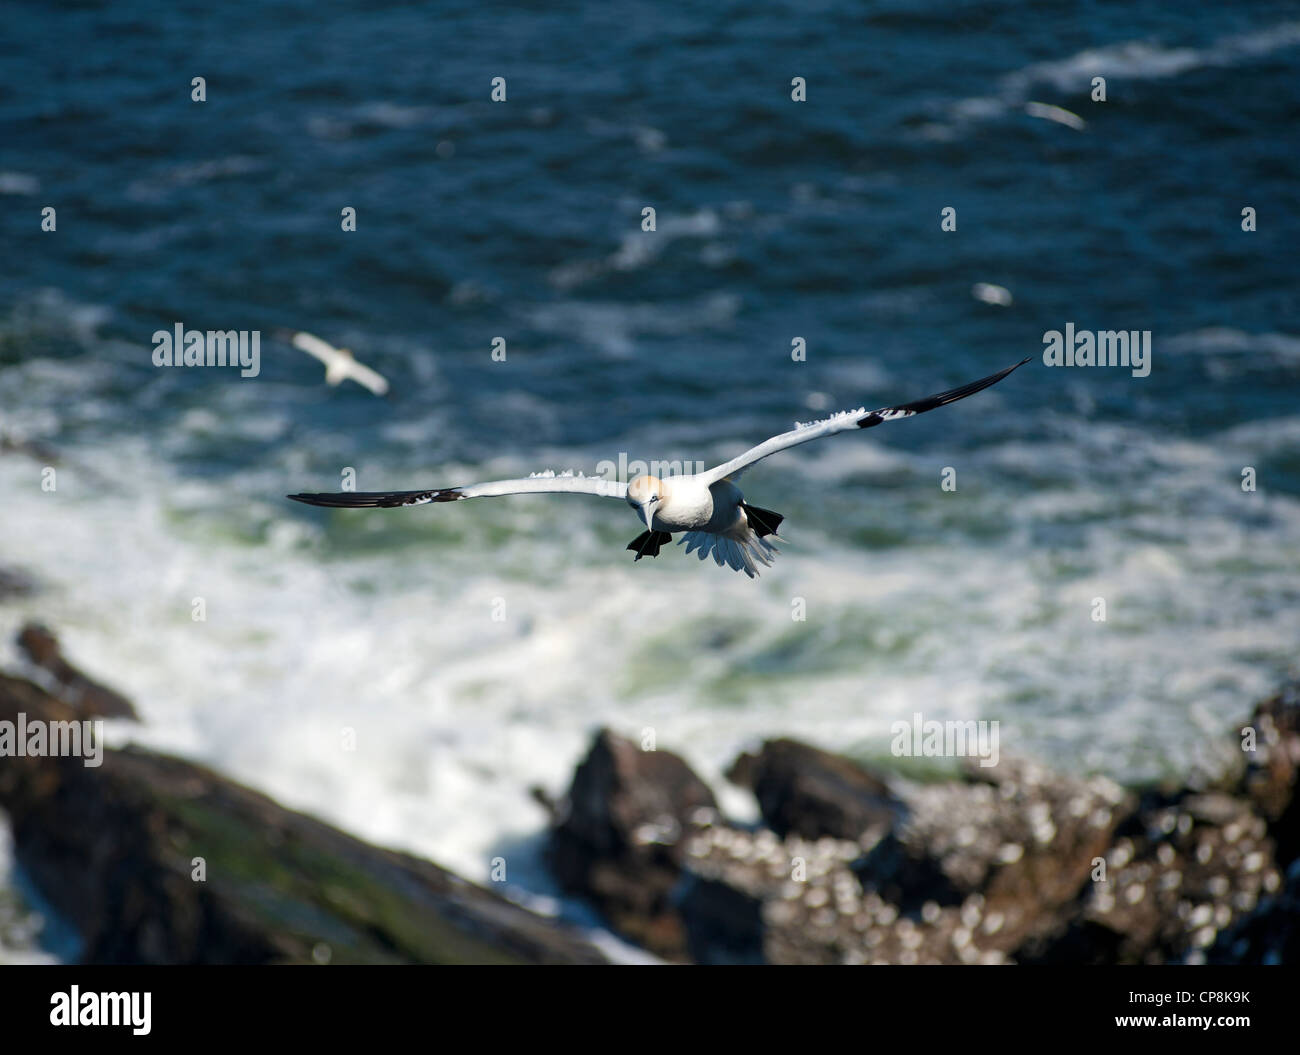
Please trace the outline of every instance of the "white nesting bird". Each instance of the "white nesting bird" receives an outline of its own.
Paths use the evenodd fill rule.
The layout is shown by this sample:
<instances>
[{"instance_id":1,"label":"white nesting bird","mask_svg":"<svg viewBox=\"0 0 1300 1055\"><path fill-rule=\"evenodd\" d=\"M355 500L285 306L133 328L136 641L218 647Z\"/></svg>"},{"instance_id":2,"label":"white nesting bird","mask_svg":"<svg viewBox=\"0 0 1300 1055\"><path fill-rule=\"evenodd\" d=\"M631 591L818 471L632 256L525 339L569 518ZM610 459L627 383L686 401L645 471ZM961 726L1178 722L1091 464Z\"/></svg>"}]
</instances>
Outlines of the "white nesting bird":
<instances>
[{"instance_id":1,"label":"white nesting bird","mask_svg":"<svg viewBox=\"0 0 1300 1055\"><path fill-rule=\"evenodd\" d=\"M326 383L335 387L345 380L351 379L377 396L385 396L389 388L388 381L380 374L356 360L351 350L334 347L318 337L305 332L295 332L290 340L293 346L311 355L326 365Z\"/></svg>"},{"instance_id":2,"label":"white nesting bird","mask_svg":"<svg viewBox=\"0 0 1300 1055\"><path fill-rule=\"evenodd\" d=\"M748 504L735 481L756 463L785 449L842 432L869 428L888 421L909 417L961 400L999 382L1029 358L980 380L915 401L868 412L863 408L838 413L820 421L795 425L795 429L772 437L735 458L702 473L661 478L644 474L627 483L578 474L534 473L528 477L445 488L376 492L302 493L286 496L293 500L317 506L344 508L402 507L526 493L584 494L628 503L647 529L626 547L640 557L653 556L679 532L688 552L696 551L701 560L711 554L718 565L726 565L755 578L760 565L770 566L777 551L771 542L784 518L780 513Z\"/></svg>"}]
</instances>

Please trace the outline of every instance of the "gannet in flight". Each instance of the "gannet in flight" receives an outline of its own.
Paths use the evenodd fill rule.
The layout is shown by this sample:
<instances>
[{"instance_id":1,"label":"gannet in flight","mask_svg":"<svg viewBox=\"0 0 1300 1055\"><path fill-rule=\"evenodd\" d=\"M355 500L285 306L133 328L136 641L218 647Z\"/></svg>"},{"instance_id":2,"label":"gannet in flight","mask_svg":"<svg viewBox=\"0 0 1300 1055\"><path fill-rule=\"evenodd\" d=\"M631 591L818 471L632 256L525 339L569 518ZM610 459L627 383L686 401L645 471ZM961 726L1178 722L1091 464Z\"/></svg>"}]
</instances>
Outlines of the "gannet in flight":
<instances>
[{"instance_id":1,"label":"gannet in flight","mask_svg":"<svg viewBox=\"0 0 1300 1055\"><path fill-rule=\"evenodd\" d=\"M387 380L375 371L358 362L350 350L337 348L307 332L295 332L290 340L293 346L311 355L326 365L326 383L337 387L343 380L350 379L366 388L377 396L385 396L389 388Z\"/></svg>"},{"instance_id":2,"label":"gannet in flight","mask_svg":"<svg viewBox=\"0 0 1300 1055\"><path fill-rule=\"evenodd\" d=\"M647 529L627 546L637 557L654 556L679 532L688 552L696 551L701 561L711 553L717 563L756 577L759 565L770 566L777 551L767 539L775 536L784 516L747 503L734 481L756 463L782 450L841 432L872 427L888 421L913 416L962 399L997 383L1030 359L1026 360L969 384L908 403L867 411L863 408L842 412L820 421L796 425L794 429L771 438L731 460L702 473L660 479L648 474L635 477L629 484L578 474L534 473L527 478L421 490L377 492L307 493L288 495L290 499L317 506L348 508L401 507L525 493L583 494L624 501L633 508Z\"/></svg>"}]
</instances>

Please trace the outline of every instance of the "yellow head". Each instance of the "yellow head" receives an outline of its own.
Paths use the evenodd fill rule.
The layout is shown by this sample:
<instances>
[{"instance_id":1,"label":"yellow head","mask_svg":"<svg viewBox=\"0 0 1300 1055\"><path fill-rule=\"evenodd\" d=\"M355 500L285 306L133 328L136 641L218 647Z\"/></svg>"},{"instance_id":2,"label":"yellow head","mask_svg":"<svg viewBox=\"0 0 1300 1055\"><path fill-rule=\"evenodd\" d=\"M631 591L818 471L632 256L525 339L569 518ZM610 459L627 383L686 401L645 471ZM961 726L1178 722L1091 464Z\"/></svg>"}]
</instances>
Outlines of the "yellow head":
<instances>
[{"instance_id":1,"label":"yellow head","mask_svg":"<svg viewBox=\"0 0 1300 1055\"><path fill-rule=\"evenodd\" d=\"M626 497L628 504L634 508L645 522L648 530L654 530L652 524L656 509L667 496L667 489L663 481L656 477L646 474L633 479L629 484Z\"/></svg>"}]
</instances>

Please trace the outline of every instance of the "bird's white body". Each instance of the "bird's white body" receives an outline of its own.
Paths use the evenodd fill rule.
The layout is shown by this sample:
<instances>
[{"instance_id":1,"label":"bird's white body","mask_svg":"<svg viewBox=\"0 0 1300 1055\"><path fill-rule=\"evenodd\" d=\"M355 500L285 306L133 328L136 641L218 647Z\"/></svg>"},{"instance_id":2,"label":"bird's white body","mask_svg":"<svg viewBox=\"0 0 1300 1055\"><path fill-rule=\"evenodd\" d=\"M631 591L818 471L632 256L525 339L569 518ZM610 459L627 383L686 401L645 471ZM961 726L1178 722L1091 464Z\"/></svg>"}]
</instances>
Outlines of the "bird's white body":
<instances>
[{"instance_id":1,"label":"bird's white body","mask_svg":"<svg viewBox=\"0 0 1300 1055\"><path fill-rule=\"evenodd\" d=\"M724 564L754 577L759 565L770 565L777 551L762 535L772 533L751 522L740 489L729 479L710 479L707 474L660 478L647 475L636 478L627 488L626 500L647 526L648 532L630 546L641 555L657 556L660 545L676 533L683 533L679 541L702 560L711 554L720 566Z\"/></svg>"},{"instance_id":2,"label":"bird's white body","mask_svg":"<svg viewBox=\"0 0 1300 1055\"><path fill-rule=\"evenodd\" d=\"M295 500L326 507L357 508L410 506L525 493L582 494L627 502L647 529L627 547L641 557L658 555L660 548L679 533L688 553L695 551L701 560L712 554L716 562L756 577L759 565L770 565L778 550L766 540L780 537L776 533L784 518L778 513L746 503L734 480L754 465L772 455L798 445L847 431L856 431L919 414L955 402L995 384L1030 359L1026 359L995 374L923 399L870 411L860 408L835 414L820 421L796 425L794 429L772 437L735 458L702 473L662 478L643 474L629 483L578 474L535 473L526 478L424 490L290 495ZM313 339L294 342L330 364L330 356Z\"/></svg>"},{"instance_id":3,"label":"bird's white body","mask_svg":"<svg viewBox=\"0 0 1300 1055\"><path fill-rule=\"evenodd\" d=\"M349 379L366 388L374 394L381 397L387 394L389 387L388 381L374 370L360 363L349 349L337 348L307 332L294 333L291 340L294 346L322 362L326 368L325 380L332 388Z\"/></svg>"},{"instance_id":4,"label":"bird's white body","mask_svg":"<svg viewBox=\"0 0 1300 1055\"><path fill-rule=\"evenodd\" d=\"M701 476L691 475L659 479L662 497L655 507L650 525L651 529L669 533L688 531L700 531L720 533L731 529L744 520L740 506L744 495L730 480L724 480L710 484ZM657 479L653 477L641 477L648 481Z\"/></svg>"}]
</instances>

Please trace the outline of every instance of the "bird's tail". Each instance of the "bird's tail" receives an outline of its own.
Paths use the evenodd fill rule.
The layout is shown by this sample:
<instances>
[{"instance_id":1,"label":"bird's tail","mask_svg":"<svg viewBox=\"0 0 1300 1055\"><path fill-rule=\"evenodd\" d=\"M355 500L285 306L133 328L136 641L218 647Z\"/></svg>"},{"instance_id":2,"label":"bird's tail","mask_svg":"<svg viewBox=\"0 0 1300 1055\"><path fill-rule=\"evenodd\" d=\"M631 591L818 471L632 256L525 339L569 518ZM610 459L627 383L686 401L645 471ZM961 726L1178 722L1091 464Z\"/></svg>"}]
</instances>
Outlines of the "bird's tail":
<instances>
[{"instance_id":1,"label":"bird's tail","mask_svg":"<svg viewBox=\"0 0 1300 1055\"><path fill-rule=\"evenodd\" d=\"M779 551L746 522L722 534L695 531L685 533L678 542L686 544L686 553L696 552L701 561L711 554L719 566L725 565L755 578L759 573L759 566L771 566L774 558Z\"/></svg>"},{"instance_id":2,"label":"bird's tail","mask_svg":"<svg viewBox=\"0 0 1300 1055\"><path fill-rule=\"evenodd\" d=\"M784 518L781 514L742 502L739 507L744 511L747 521L759 537L773 536L779 539L778 530Z\"/></svg>"}]
</instances>

